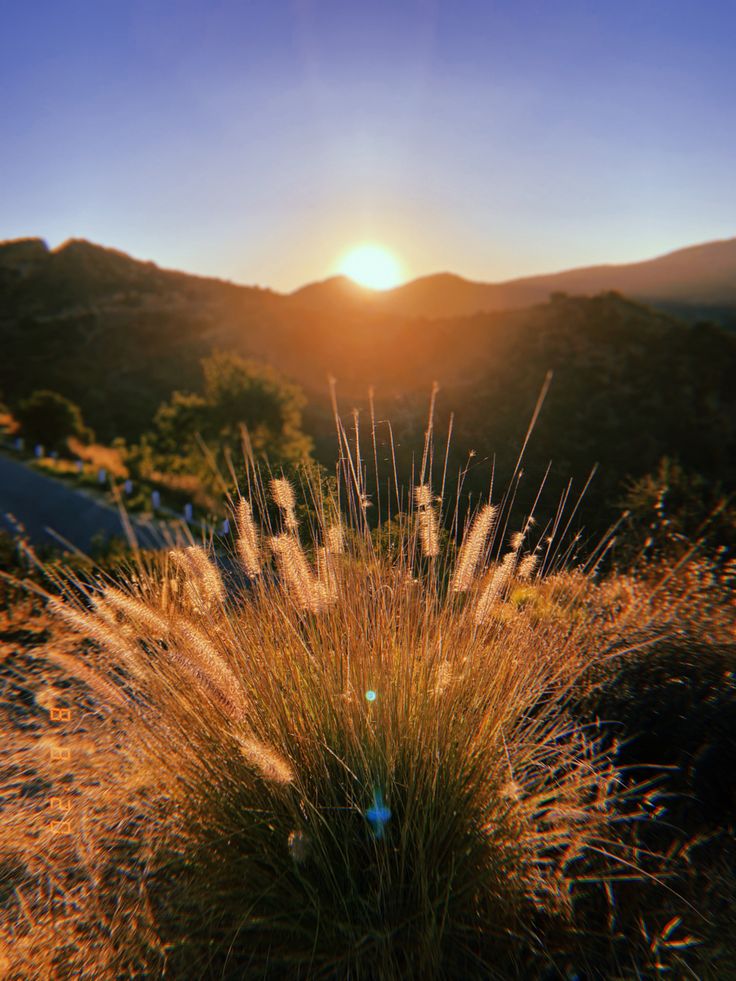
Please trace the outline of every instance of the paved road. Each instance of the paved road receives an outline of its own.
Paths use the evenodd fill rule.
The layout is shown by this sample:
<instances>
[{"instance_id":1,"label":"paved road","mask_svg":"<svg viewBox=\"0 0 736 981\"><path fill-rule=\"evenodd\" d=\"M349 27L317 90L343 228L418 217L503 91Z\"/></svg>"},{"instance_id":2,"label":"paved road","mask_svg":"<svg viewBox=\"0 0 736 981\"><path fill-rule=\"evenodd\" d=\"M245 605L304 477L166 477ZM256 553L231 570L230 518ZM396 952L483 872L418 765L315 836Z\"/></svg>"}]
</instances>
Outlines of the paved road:
<instances>
[{"instance_id":1,"label":"paved road","mask_svg":"<svg viewBox=\"0 0 736 981\"><path fill-rule=\"evenodd\" d=\"M30 541L37 545L60 543L46 529L51 529L82 551L88 552L93 538L101 535L105 537L125 537L125 531L117 510L55 479L51 478L12 458L0 454L0 528L14 533L17 529L7 515L11 514L23 526ZM151 537L144 529L142 537L151 542Z\"/></svg>"}]
</instances>

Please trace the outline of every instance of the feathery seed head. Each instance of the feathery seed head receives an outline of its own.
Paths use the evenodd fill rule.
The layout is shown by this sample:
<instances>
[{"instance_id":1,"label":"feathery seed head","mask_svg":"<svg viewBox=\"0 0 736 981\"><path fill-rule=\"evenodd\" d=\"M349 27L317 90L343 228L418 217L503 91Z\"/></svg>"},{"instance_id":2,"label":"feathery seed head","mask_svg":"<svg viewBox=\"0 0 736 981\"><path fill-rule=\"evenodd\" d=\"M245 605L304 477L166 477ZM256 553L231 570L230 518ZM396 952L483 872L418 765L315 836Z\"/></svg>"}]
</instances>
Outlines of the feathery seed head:
<instances>
[{"instance_id":1,"label":"feathery seed head","mask_svg":"<svg viewBox=\"0 0 736 981\"><path fill-rule=\"evenodd\" d=\"M326 603L330 603L336 601L338 597L338 574L333 553L324 547L320 547L316 551L318 585Z\"/></svg>"},{"instance_id":2,"label":"feathery seed head","mask_svg":"<svg viewBox=\"0 0 736 981\"><path fill-rule=\"evenodd\" d=\"M453 670L452 666L448 660L444 660L439 665L436 672L434 692L436 696L443 694L450 684L453 677Z\"/></svg>"},{"instance_id":3,"label":"feathery seed head","mask_svg":"<svg viewBox=\"0 0 736 981\"><path fill-rule=\"evenodd\" d=\"M415 503L418 508L426 508L431 506L433 502L433 499L430 487L426 483L415 487L414 491Z\"/></svg>"},{"instance_id":4,"label":"feathery seed head","mask_svg":"<svg viewBox=\"0 0 736 981\"><path fill-rule=\"evenodd\" d=\"M515 553L519 551L523 544L525 537L525 533L522 531L518 531L513 533L510 540L510 545L511 551Z\"/></svg>"},{"instance_id":5,"label":"feathery seed head","mask_svg":"<svg viewBox=\"0 0 736 981\"><path fill-rule=\"evenodd\" d=\"M524 558L520 563L517 574L518 578L524 580L531 579L535 572L539 561L537 553L532 553Z\"/></svg>"},{"instance_id":6,"label":"feathery seed head","mask_svg":"<svg viewBox=\"0 0 736 981\"><path fill-rule=\"evenodd\" d=\"M295 508L296 506L296 499L294 489L290 482L285 478L273 478L270 483L271 490L273 499L282 512L285 528L290 531L295 531L298 527Z\"/></svg>"},{"instance_id":7,"label":"feathery seed head","mask_svg":"<svg viewBox=\"0 0 736 981\"><path fill-rule=\"evenodd\" d=\"M502 561L489 575L487 583L480 596L476 605L475 616L475 622L479 624L486 621L495 603L502 598L511 578L517 554L512 552L506 555Z\"/></svg>"},{"instance_id":8,"label":"feathery seed head","mask_svg":"<svg viewBox=\"0 0 736 981\"><path fill-rule=\"evenodd\" d=\"M225 590L218 570L205 551L201 546L191 546L183 548L174 549L169 552L170 559L183 575L191 605L207 607L224 602L225 598Z\"/></svg>"},{"instance_id":9,"label":"feathery seed head","mask_svg":"<svg viewBox=\"0 0 736 981\"><path fill-rule=\"evenodd\" d=\"M251 504L241 497L238 502L235 513L235 519L237 532L236 547L237 555L244 570L248 576L255 577L261 573L261 560L259 546L259 535L253 517Z\"/></svg>"},{"instance_id":10,"label":"feathery seed head","mask_svg":"<svg viewBox=\"0 0 736 981\"><path fill-rule=\"evenodd\" d=\"M256 769L265 780L280 785L288 785L294 781L294 773L289 763L271 747L253 738L241 738L239 742L240 750L247 763Z\"/></svg>"},{"instance_id":11,"label":"feathery seed head","mask_svg":"<svg viewBox=\"0 0 736 981\"><path fill-rule=\"evenodd\" d=\"M294 490L289 480L285 478L275 478L271 480L270 485L273 499L279 508L286 510L294 510L296 502Z\"/></svg>"},{"instance_id":12,"label":"feathery seed head","mask_svg":"<svg viewBox=\"0 0 736 981\"><path fill-rule=\"evenodd\" d=\"M478 513L471 527L464 538L456 564L452 584L453 592L463 592L469 590L473 584L477 569L483 557L489 535L497 513L497 508L492 505L485 505Z\"/></svg>"},{"instance_id":13,"label":"feathery seed head","mask_svg":"<svg viewBox=\"0 0 736 981\"><path fill-rule=\"evenodd\" d=\"M70 655L52 648L47 648L44 653L46 659L62 668L71 676L84 683L100 700L103 705L124 709L129 707L128 701L122 691L110 681L105 672L86 665L79 656Z\"/></svg>"},{"instance_id":14,"label":"feathery seed head","mask_svg":"<svg viewBox=\"0 0 736 981\"><path fill-rule=\"evenodd\" d=\"M326 550L333 555L343 554L345 545L343 529L341 524L332 524L326 529L324 537Z\"/></svg>"},{"instance_id":15,"label":"feathery seed head","mask_svg":"<svg viewBox=\"0 0 736 981\"><path fill-rule=\"evenodd\" d=\"M104 650L124 661L129 670L137 671L142 657L141 649L130 637L125 625L118 623L112 624L108 621L88 612L83 612L64 602L50 599L47 604L50 611L65 622L78 634L92 640Z\"/></svg>"},{"instance_id":16,"label":"feathery seed head","mask_svg":"<svg viewBox=\"0 0 736 981\"><path fill-rule=\"evenodd\" d=\"M298 608L317 612L323 606L323 592L317 588L317 583L299 542L293 535L283 534L270 538L270 544L276 558L278 569Z\"/></svg>"},{"instance_id":17,"label":"feathery seed head","mask_svg":"<svg viewBox=\"0 0 736 981\"><path fill-rule=\"evenodd\" d=\"M131 622L144 630L157 639L165 637L169 631L168 619L150 604L139 598L112 587L108 587L103 594L104 599L96 600L94 606L98 609L105 605L121 613Z\"/></svg>"},{"instance_id":18,"label":"feathery seed head","mask_svg":"<svg viewBox=\"0 0 736 981\"><path fill-rule=\"evenodd\" d=\"M438 520L433 508L427 507L419 512L419 520L420 538L422 549L422 554L426 557L436 557L439 553L440 549L439 544L439 531Z\"/></svg>"}]
</instances>

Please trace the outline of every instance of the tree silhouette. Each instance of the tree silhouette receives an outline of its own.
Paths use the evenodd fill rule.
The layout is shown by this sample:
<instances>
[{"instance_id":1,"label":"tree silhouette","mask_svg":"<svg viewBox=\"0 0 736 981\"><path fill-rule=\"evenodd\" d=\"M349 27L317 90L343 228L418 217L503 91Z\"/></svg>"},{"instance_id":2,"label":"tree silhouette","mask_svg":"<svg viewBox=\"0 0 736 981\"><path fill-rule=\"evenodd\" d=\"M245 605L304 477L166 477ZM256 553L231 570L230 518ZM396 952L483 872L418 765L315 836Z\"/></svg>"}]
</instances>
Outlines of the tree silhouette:
<instances>
[{"instance_id":1,"label":"tree silhouette","mask_svg":"<svg viewBox=\"0 0 736 981\"><path fill-rule=\"evenodd\" d=\"M72 436L88 440L92 438L92 433L85 425L79 407L74 403L59 393L51 390L37 390L20 402L14 413L26 438L31 442L40 443L51 449L64 449L68 438Z\"/></svg>"}]
</instances>

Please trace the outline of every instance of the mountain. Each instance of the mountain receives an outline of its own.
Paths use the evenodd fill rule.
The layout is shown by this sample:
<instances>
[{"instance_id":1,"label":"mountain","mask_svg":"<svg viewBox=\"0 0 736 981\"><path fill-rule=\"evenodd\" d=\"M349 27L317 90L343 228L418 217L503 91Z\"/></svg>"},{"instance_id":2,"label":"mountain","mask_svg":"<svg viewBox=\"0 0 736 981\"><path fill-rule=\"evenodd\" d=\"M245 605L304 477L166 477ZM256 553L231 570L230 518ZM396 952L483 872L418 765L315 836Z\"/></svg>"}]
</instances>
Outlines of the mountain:
<instances>
[{"instance_id":1,"label":"mountain","mask_svg":"<svg viewBox=\"0 0 736 981\"><path fill-rule=\"evenodd\" d=\"M629 264L592 266L553 274L521 278L495 284L470 281L448 272L422 277L388 291L373 293L349 288L340 277L302 288L291 295L295 301L311 306L328 307L363 304L383 313L427 317L463 316L485 311L518 309L543 302L554 292L591 296L604 291L616 291L638 300L675 312L689 320L713 318L736 325L736 242L736 238L685 248L647 261Z\"/></svg>"},{"instance_id":2,"label":"mountain","mask_svg":"<svg viewBox=\"0 0 736 981\"><path fill-rule=\"evenodd\" d=\"M0 244L0 341L4 355L0 359L0 393L11 402L37 387L51 387L78 402L86 411L102 438L139 432L164 396L174 389L194 388L199 382L199 359L215 348L233 346L233 336L247 323L247 347L253 356L267 358L273 353L271 318L281 299L273 292L160 269L153 263L139 261L117 251L74 239L51 251L42 240L31 239Z\"/></svg>"},{"instance_id":3,"label":"mountain","mask_svg":"<svg viewBox=\"0 0 736 981\"><path fill-rule=\"evenodd\" d=\"M86 421L104 442L120 436L134 442L150 427L156 408L175 391L201 391L201 359L216 350L228 350L269 363L305 388L310 403L304 420L323 463L334 465L335 440L326 379L335 375L342 407L365 409L368 386L375 385L379 460L390 459L385 420L391 420L398 455L407 461L422 442L428 394L433 381L439 381L438 420L455 413L453 446L448 473L457 474L470 447L477 452L466 486L486 482L494 459L501 474L512 469L535 399L548 369L555 377L524 466L534 482L552 459L554 481L583 480L593 462L602 463L596 486L608 507L620 498L622 481L653 471L663 455L674 457L715 484L736 487L736 333L708 323L689 325L663 311L611 292L575 298L558 289L548 301L549 286L597 287L602 270L586 270L533 281L539 303L515 309L506 292L505 309L468 315L446 311L479 306L494 288L448 276L424 278L386 294L373 294L339 278L289 295L173 272L85 242L71 242L53 251L37 240L0 244L0 397L12 407L36 388L53 388L80 405ZM671 283L670 303L676 298L674 268L699 298L727 300L728 249L725 243L698 248L691 276L682 253L627 269L628 283L644 282L642 268L649 267L647 283ZM705 288L707 268L714 270L709 294ZM431 318L408 313L417 309L436 314Z\"/></svg>"}]
</instances>

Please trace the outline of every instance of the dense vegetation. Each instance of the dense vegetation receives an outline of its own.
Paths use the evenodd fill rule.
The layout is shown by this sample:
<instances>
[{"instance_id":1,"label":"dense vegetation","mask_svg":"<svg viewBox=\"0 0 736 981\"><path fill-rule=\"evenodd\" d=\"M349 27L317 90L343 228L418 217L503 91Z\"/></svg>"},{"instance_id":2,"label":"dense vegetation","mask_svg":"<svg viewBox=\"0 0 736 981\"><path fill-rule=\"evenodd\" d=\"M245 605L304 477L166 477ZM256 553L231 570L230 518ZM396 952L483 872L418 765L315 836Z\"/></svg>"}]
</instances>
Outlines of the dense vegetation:
<instances>
[{"instance_id":1,"label":"dense vegetation","mask_svg":"<svg viewBox=\"0 0 736 981\"><path fill-rule=\"evenodd\" d=\"M94 434L84 425L80 408L65 397L54 391L40 389L35 391L27 398L20 401L14 414L25 439L31 444L43 444L54 452L65 449L70 438L91 440Z\"/></svg>"},{"instance_id":2,"label":"dense vegetation","mask_svg":"<svg viewBox=\"0 0 736 981\"><path fill-rule=\"evenodd\" d=\"M733 794L724 775L733 770L736 662L733 597L736 458L736 337L711 323L692 327L612 293L586 299L562 296L529 310L442 320L407 319L355 308L323 313L266 293L169 273L78 242L52 255L28 242L0 274L2 341L22 373L0 361L0 384L14 430L125 477L199 487L208 507L221 507L225 483L232 493L231 534L216 536L217 554L182 540L165 556L108 548L102 569L84 560L40 563L8 538L0 540L3 580L0 595L1 760L6 780L0 854L0 975L304 978L595 978L728 977L734 960ZM349 422L333 417L325 377L338 375L338 397L359 409ZM550 370L554 375L522 463L516 464L533 408ZM242 453L296 478L268 480L241 465ZM598 534L626 503L630 514L598 552ZM419 455L433 380L436 427ZM577 494L596 460L601 468L576 513ZM113 446L85 446L87 421ZM230 484L230 462L247 497L241 499Z\"/></svg>"},{"instance_id":3,"label":"dense vegetation","mask_svg":"<svg viewBox=\"0 0 736 981\"><path fill-rule=\"evenodd\" d=\"M530 521L508 538L504 507L481 507L458 540L439 535L440 503L426 484L414 489L410 514L395 519L390 541L365 533L362 482L341 487L352 507L347 522L319 483L297 491L281 478L234 502L237 566L217 567L203 547L188 546L103 574L52 566L34 573L52 596L17 596L1 617L3 762L9 776L1 840L0 957L9 976L155 976L181 978L529 979L698 977L710 981L726 977L732 961L732 796L719 777L733 762L733 610L728 604L732 572L702 562L649 566L640 575L599 577L559 566L561 539L547 539ZM359 480L356 457L341 470Z\"/></svg>"},{"instance_id":4,"label":"dense vegetation","mask_svg":"<svg viewBox=\"0 0 736 981\"><path fill-rule=\"evenodd\" d=\"M631 482L656 473L664 457L681 467L688 478L720 486L713 507L736 486L736 397L731 380L736 373L736 335L713 324L689 325L611 293L588 299L557 295L551 302L528 310L430 321L380 313L368 303L316 303L166 271L78 241L50 254L38 241L0 248L0 341L6 356L0 360L0 389L13 410L36 389L51 389L72 400L103 442L124 436L130 446L144 444L162 459L151 462L161 470L171 465L172 426L182 427L182 441L192 447L196 432L228 442L241 421L256 430L265 417L254 420L242 398L227 419L203 409L212 399L202 360L220 350L272 366L305 390L311 402L304 411L293 386L285 399L297 412L279 422L289 458L308 445L295 419L303 411L303 428L314 443L317 459L330 466L334 453L334 429L326 376L337 376L339 397L366 410L369 385L375 388L378 451L383 461L391 456L387 419L391 419L397 446L415 446L420 441L432 381L440 383L439 419L454 413L454 432L448 471L450 485L466 462L459 449L476 451L465 478L465 489L480 494L494 460L500 470L511 468L542 381L550 368L555 376L526 461L527 485L535 487L552 460L551 492L555 496L570 477L580 489L595 461L601 464L588 496L597 531L611 521ZM399 452L402 480L411 479L411 458ZM275 458L284 458L271 424L267 428ZM519 506L530 504L521 485Z\"/></svg>"}]
</instances>

